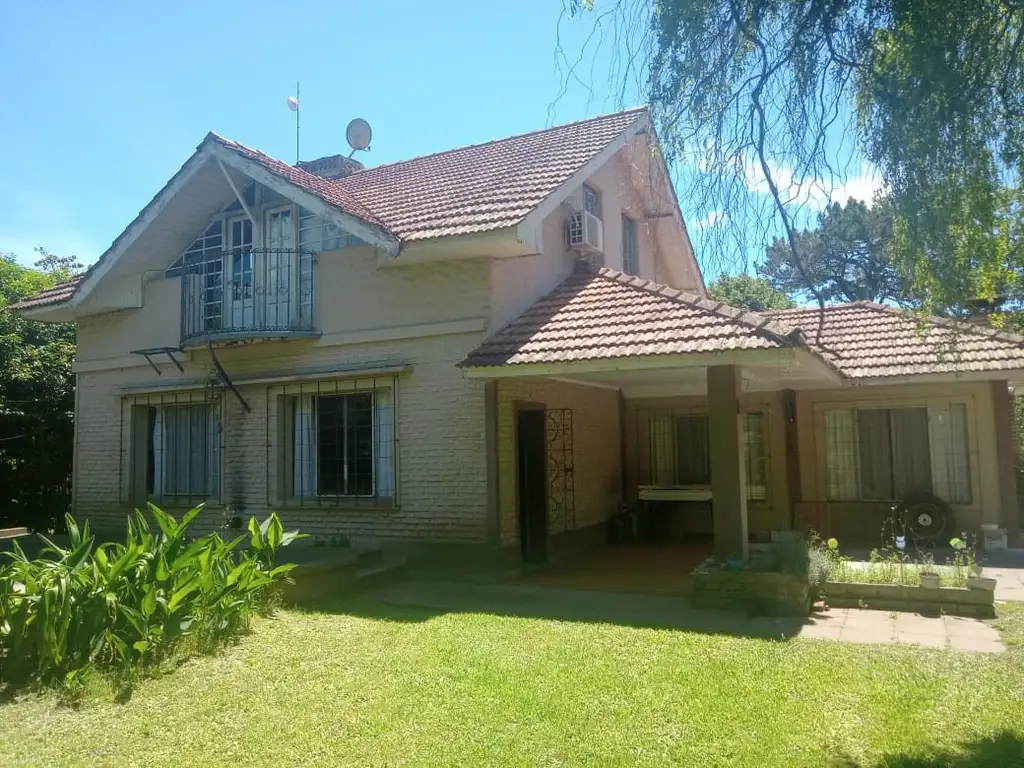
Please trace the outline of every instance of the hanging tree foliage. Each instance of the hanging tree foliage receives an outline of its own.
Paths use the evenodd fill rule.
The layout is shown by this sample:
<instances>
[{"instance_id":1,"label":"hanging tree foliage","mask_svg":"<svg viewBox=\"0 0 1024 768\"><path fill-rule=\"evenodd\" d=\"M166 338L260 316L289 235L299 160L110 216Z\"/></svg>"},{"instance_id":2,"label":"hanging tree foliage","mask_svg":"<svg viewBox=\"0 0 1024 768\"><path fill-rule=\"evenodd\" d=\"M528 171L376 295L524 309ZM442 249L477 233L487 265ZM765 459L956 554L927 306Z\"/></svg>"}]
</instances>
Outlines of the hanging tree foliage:
<instances>
[{"instance_id":1,"label":"hanging tree foliage","mask_svg":"<svg viewBox=\"0 0 1024 768\"><path fill-rule=\"evenodd\" d=\"M728 212L728 240L724 227L704 259L724 258L764 245L781 230L797 274L820 301L802 258L797 231L863 163L874 169L894 208L891 259L927 309L942 311L961 304L965 297L1019 302L1024 286L1022 167L1024 155L1024 3L1006 0L610 0L565 0L566 15L600 29L584 43L594 53L610 44L611 80L617 85L638 84L651 103L665 154L681 168L683 200L690 216ZM586 50L576 61L586 65Z\"/></svg>"}]
</instances>

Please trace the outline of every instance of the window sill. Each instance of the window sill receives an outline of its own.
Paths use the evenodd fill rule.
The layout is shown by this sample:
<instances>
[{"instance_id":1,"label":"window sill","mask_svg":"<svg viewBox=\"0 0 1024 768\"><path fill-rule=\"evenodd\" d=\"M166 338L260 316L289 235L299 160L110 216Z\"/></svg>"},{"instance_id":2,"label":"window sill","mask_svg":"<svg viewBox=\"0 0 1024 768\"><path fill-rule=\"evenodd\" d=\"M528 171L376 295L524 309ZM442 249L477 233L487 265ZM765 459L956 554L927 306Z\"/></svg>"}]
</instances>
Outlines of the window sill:
<instances>
[{"instance_id":1,"label":"window sill","mask_svg":"<svg viewBox=\"0 0 1024 768\"><path fill-rule=\"evenodd\" d=\"M331 510L374 511L391 511L399 509L400 505L387 498L363 497L356 497L352 498L323 498L301 499L293 498L271 505L273 509L284 511L299 511L313 509Z\"/></svg>"}]
</instances>

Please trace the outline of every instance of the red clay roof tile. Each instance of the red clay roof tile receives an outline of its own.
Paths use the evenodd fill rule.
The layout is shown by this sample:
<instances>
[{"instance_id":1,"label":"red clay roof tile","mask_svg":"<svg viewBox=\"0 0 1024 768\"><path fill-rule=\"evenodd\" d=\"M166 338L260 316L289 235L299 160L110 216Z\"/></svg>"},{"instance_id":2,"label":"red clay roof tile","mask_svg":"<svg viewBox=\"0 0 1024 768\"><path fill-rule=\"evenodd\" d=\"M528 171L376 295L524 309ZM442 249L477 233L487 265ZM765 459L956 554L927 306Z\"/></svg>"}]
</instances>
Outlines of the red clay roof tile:
<instances>
[{"instance_id":1,"label":"red clay roof tile","mask_svg":"<svg viewBox=\"0 0 1024 768\"><path fill-rule=\"evenodd\" d=\"M609 269L596 270L582 265L550 294L540 299L519 318L473 351L461 364L464 368L631 357L641 355L704 353L729 350L785 348L793 345L786 329L754 313L737 313L734 309L699 296L640 279Z\"/></svg>"},{"instance_id":2,"label":"red clay roof tile","mask_svg":"<svg viewBox=\"0 0 1024 768\"><path fill-rule=\"evenodd\" d=\"M954 372L986 372L1024 368L1024 337L996 329L935 317L921 317L913 313L869 302L856 303L818 308L804 308L766 313L778 324L788 328L800 328L806 336L808 345L816 349L846 377L852 379Z\"/></svg>"}]
</instances>

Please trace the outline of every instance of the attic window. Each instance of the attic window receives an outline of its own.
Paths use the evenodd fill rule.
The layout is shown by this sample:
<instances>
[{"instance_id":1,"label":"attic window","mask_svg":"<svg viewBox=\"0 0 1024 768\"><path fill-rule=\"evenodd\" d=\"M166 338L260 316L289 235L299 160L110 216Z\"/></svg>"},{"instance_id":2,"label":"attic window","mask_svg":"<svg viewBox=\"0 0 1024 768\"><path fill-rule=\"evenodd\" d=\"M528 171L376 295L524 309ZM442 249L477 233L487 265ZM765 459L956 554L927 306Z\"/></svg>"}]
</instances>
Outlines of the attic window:
<instances>
[{"instance_id":1,"label":"attic window","mask_svg":"<svg viewBox=\"0 0 1024 768\"><path fill-rule=\"evenodd\" d=\"M169 277L175 277L180 276L183 263L187 265L199 264L207 261L219 263L222 259L223 245L223 222L219 219L210 224L207 228L185 251L182 256L170 266L165 274Z\"/></svg>"},{"instance_id":2,"label":"attic window","mask_svg":"<svg viewBox=\"0 0 1024 768\"><path fill-rule=\"evenodd\" d=\"M600 195L591 185L583 184L583 190L584 210L601 219L601 214Z\"/></svg>"},{"instance_id":3,"label":"attic window","mask_svg":"<svg viewBox=\"0 0 1024 768\"><path fill-rule=\"evenodd\" d=\"M337 225L322 218L305 209L299 208L299 244L302 249L315 252L328 251L346 247L352 247L366 244L361 239L347 232Z\"/></svg>"},{"instance_id":4,"label":"attic window","mask_svg":"<svg viewBox=\"0 0 1024 768\"><path fill-rule=\"evenodd\" d=\"M256 196L255 182L248 184L244 190L242 196L247 206L251 208L255 206ZM242 207L240 203L236 198L225 210L229 212L242 212Z\"/></svg>"}]
</instances>

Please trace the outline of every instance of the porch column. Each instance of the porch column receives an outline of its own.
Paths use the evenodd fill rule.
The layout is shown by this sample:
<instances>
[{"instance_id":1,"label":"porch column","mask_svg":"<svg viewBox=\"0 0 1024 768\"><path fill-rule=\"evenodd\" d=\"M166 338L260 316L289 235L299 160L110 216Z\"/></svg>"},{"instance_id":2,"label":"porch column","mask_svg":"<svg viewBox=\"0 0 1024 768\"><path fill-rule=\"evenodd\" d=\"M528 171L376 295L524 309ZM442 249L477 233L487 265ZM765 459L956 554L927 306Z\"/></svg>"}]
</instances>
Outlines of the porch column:
<instances>
[{"instance_id":1,"label":"porch column","mask_svg":"<svg viewBox=\"0 0 1024 768\"><path fill-rule=\"evenodd\" d=\"M710 463L712 486L715 554L720 557L735 556L746 557L748 546L746 496L746 483L741 436L739 404L740 380L739 370L735 365L713 366L707 369L707 379L710 443Z\"/></svg>"}]
</instances>

